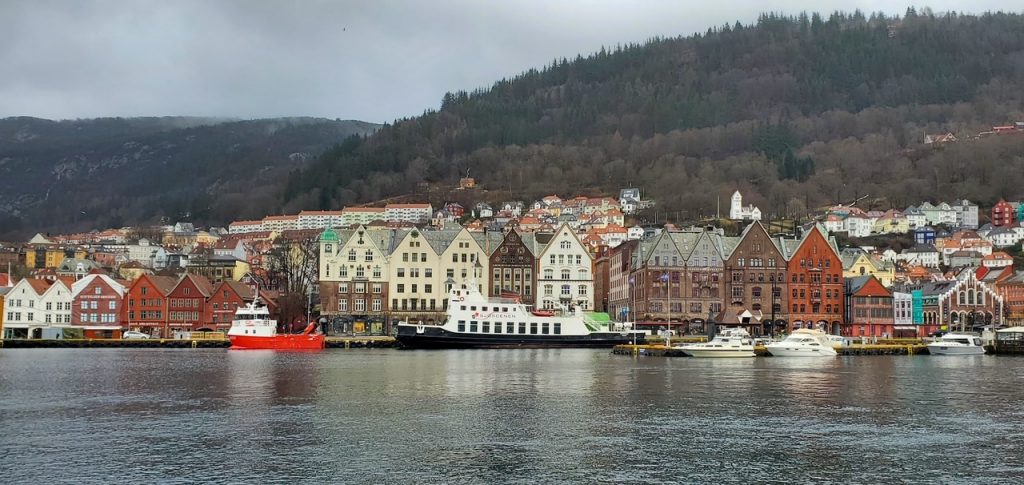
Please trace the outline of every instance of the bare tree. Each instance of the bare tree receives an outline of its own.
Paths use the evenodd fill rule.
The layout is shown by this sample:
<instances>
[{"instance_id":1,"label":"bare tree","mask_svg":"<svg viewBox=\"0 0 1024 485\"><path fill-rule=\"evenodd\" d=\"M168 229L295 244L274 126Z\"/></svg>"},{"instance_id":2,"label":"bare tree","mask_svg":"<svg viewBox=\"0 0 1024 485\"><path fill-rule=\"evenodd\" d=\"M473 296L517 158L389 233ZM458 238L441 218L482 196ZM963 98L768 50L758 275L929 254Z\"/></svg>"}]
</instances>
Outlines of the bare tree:
<instances>
[{"instance_id":1,"label":"bare tree","mask_svg":"<svg viewBox=\"0 0 1024 485\"><path fill-rule=\"evenodd\" d=\"M273 246L263 259L267 272L269 286L286 294L291 293L302 295L309 295L316 287L318 283L319 257L319 239L318 234L303 234L296 237L288 237L283 235L276 240Z\"/></svg>"}]
</instances>

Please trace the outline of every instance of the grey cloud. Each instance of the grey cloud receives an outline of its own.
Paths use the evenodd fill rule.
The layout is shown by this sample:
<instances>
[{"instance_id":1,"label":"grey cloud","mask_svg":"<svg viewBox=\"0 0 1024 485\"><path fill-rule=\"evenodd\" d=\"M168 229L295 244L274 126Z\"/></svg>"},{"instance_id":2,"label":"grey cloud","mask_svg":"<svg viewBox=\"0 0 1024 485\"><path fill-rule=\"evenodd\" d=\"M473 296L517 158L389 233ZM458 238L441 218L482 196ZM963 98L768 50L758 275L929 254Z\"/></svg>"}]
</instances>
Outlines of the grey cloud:
<instances>
[{"instance_id":1,"label":"grey cloud","mask_svg":"<svg viewBox=\"0 0 1024 485\"><path fill-rule=\"evenodd\" d=\"M793 1L768 3L748 0L731 0L711 3L656 0L640 2L602 1L371 1L211 1L189 0L77 1L17 0L0 2L0 31L5 33L0 46L0 116L24 115L57 118L109 116L183 115L258 117L297 115L387 121L437 107L445 91L487 87L494 81L559 58L591 53L603 46L642 41L653 36L686 35L729 22L753 22L761 11L801 12L859 8L867 12L902 13L907 4L888 1ZM981 0L970 5L972 12L1021 9L1019 1ZM935 11L963 8L960 2L930 2Z\"/></svg>"}]
</instances>

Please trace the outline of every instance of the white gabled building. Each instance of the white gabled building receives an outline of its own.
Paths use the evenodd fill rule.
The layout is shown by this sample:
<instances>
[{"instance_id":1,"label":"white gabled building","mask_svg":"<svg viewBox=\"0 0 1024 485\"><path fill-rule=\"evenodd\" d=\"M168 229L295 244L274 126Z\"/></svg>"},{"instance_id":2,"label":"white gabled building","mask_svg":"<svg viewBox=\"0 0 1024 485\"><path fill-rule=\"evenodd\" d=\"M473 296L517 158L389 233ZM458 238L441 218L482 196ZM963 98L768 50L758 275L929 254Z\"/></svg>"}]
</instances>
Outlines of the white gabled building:
<instances>
[{"instance_id":1,"label":"white gabled building","mask_svg":"<svg viewBox=\"0 0 1024 485\"><path fill-rule=\"evenodd\" d=\"M71 326L72 295L70 290L60 279L52 281L32 278L24 278L12 287L6 296L4 312L4 338L59 338L47 330L55 328L66 328Z\"/></svg>"},{"instance_id":2,"label":"white gabled building","mask_svg":"<svg viewBox=\"0 0 1024 485\"><path fill-rule=\"evenodd\" d=\"M729 218L733 220L760 220L762 215L760 210L758 207L751 205L744 207L742 203L742 196L738 190L732 195L731 200Z\"/></svg>"},{"instance_id":3,"label":"white gabled building","mask_svg":"<svg viewBox=\"0 0 1024 485\"><path fill-rule=\"evenodd\" d=\"M592 309L594 296L593 267L593 257L582 242L567 224L563 224L548 243L540 252L538 259L538 287L537 308L553 309L563 305L575 304L586 310Z\"/></svg>"}]
</instances>

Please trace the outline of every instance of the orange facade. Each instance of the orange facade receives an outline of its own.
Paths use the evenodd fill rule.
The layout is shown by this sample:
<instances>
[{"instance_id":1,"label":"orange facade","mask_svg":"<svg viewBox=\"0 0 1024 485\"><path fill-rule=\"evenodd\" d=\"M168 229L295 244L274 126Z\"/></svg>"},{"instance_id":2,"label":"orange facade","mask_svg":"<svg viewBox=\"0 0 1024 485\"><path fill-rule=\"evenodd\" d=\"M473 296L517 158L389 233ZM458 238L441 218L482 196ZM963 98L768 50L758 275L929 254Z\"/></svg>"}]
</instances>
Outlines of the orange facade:
<instances>
[{"instance_id":1,"label":"orange facade","mask_svg":"<svg viewBox=\"0 0 1024 485\"><path fill-rule=\"evenodd\" d=\"M818 327L830 333L838 333L842 323L844 306L843 289L842 262L836 250L829 242L821 229L815 226L806 234L788 262L789 312L791 329L799 328Z\"/></svg>"}]
</instances>

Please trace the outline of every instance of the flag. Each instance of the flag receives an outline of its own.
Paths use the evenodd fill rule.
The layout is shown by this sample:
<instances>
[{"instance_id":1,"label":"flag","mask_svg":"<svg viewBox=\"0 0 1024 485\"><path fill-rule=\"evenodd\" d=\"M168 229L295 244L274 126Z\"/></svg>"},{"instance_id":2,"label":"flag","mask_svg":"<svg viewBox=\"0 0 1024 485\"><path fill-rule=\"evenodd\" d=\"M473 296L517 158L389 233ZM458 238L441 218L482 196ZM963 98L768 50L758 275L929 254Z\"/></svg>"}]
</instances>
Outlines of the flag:
<instances>
[{"instance_id":1,"label":"flag","mask_svg":"<svg viewBox=\"0 0 1024 485\"><path fill-rule=\"evenodd\" d=\"M628 281L628 282L630 285L635 284L635 277L630 277Z\"/></svg>"},{"instance_id":2,"label":"flag","mask_svg":"<svg viewBox=\"0 0 1024 485\"><path fill-rule=\"evenodd\" d=\"M669 280L669 273L667 272L665 273L659 277L659 280L663 282L668 282Z\"/></svg>"}]
</instances>

